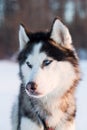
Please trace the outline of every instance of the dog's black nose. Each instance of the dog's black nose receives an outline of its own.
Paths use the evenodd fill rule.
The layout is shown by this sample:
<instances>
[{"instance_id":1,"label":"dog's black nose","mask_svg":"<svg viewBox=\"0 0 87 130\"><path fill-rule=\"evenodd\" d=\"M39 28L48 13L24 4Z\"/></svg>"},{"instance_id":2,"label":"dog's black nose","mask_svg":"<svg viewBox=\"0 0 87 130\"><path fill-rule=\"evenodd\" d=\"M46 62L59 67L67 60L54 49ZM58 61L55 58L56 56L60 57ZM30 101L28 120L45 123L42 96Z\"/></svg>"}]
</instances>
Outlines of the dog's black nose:
<instances>
[{"instance_id":1,"label":"dog's black nose","mask_svg":"<svg viewBox=\"0 0 87 130\"><path fill-rule=\"evenodd\" d=\"M26 89L30 92L34 92L35 91L37 87L36 83L32 82L29 82L26 87Z\"/></svg>"}]
</instances>

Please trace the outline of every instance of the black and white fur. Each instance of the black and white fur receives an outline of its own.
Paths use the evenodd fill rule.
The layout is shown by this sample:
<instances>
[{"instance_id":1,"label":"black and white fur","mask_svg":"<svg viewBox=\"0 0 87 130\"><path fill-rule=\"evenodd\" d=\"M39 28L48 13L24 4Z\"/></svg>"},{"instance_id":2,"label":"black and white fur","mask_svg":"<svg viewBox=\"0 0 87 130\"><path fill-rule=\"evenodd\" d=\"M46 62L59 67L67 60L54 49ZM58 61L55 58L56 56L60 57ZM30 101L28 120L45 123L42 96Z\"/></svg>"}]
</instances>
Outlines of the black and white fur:
<instances>
[{"instance_id":1,"label":"black and white fur","mask_svg":"<svg viewBox=\"0 0 87 130\"><path fill-rule=\"evenodd\" d=\"M19 35L20 51L18 58L20 73L21 83L19 96L15 104L14 105L12 115L12 130L50 130L52 127L52 130L75 130L75 115L76 111L75 98L74 96L76 87L78 83L80 77L79 70L78 59L74 48L73 48L71 36L68 29L59 19L55 19L54 21L50 32L42 32L32 33L27 31L23 25L20 25Z\"/></svg>"}]
</instances>

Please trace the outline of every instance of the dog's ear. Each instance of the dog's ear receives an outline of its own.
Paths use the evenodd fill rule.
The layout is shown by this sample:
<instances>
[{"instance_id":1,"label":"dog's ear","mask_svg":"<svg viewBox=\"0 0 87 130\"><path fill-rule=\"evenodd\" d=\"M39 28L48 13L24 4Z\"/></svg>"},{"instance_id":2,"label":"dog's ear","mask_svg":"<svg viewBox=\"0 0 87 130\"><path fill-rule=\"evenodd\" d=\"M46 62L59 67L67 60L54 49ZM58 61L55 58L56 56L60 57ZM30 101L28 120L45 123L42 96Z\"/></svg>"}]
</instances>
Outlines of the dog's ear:
<instances>
[{"instance_id":1,"label":"dog's ear","mask_svg":"<svg viewBox=\"0 0 87 130\"><path fill-rule=\"evenodd\" d=\"M19 28L19 39L20 47L20 51L24 48L27 43L28 43L29 39L27 35L26 29L25 29L24 25L21 24Z\"/></svg>"},{"instance_id":2,"label":"dog's ear","mask_svg":"<svg viewBox=\"0 0 87 130\"><path fill-rule=\"evenodd\" d=\"M51 30L51 33L50 38L54 40L56 43L61 44L61 45L70 49L72 48L71 42L72 44L72 39L68 29L58 18L56 18L53 23Z\"/></svg>"}]
</instances>

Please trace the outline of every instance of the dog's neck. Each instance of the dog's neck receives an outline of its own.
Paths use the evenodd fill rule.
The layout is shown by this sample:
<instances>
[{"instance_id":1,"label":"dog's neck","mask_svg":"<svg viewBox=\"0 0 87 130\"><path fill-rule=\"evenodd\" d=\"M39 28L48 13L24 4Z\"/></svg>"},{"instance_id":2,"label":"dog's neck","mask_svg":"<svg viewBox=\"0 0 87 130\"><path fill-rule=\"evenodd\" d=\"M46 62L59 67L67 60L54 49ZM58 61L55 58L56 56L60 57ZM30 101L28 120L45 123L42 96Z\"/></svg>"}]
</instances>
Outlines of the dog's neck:
<instances>
[{"instance_id":1,"label":"dog's neck","mask_svg":"<svg viewBox=\"0 0 87 130\"><path fill-rule=\"evenodd\" d=\"M71 87L68 91L66 91L64 95L60 97L60 98L56 96L56 95L51 98L50 97L46 97L46 100L45 98L43 102L44 108L49 112L48 114L48 118L49 116L52 117L49 122L48 123L47 127L48 129L46 130L54 130L53 127L55 128L55 127L59 121L60 123L63 116L63 119L67 117L68 118L72 120L73 116L75 113L75 108L76 110L75 106L75 102L74 95L75 87ZM50 122L53 122L51 125ZM55 120L51 120L52 118ZM52 128L50 127L48 126L52 126ZM66 114L63 113L67 112L66 113Z\"/></svg>"}]
</instances>

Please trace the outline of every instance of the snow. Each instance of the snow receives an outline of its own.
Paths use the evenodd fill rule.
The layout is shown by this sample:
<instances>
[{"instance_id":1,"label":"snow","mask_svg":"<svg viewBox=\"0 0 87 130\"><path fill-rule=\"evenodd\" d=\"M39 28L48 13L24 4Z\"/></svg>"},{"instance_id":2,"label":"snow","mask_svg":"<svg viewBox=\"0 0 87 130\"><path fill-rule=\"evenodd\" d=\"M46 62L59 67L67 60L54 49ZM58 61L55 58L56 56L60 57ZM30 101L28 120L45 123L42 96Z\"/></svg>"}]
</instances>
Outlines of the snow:
<instances>
[{"instance_id":1,"label":"snow","mask_svg":"<svg viewBox=\"0 0 87 130\"><path fill-rule=\"evenodd\" d=\"M76 124L77 129L75 130L87 130L87 100L86 102L87 98L87 61L81 61L80 65L81 65L82 79L80 83L78 88L76 98L77 96L77 113L76 122L77 126Z\"/></svg>"},{"instance_id":2,"label":"snow","mask_svg":"<svg viewBox=\"0 0 87 130\"><path fill-rule=\"evenodd\" d=\"M17 95L18 95L20 83L20 80L18 76L18 65L19 64L8 61L0 61L0 130L11 130L11 114L12 106ZM76 98L77 100L77 108L76 125L76 130L86 130L87 128L87 100L86 102L87 98L87 84L86 86L87 80L87 61L85 60L86 61L82 61L80 62L82 73L82 79L77 90Z\"/></svg>"},{"instance_id":3,"label":"snow","mask_svg":"<svg viewBox=\"0 0 87 130\"><path fill-rule=\"evenodd\" d=\"M18 76L18 65L14 63L7 61L0 61L0 130L11 130L11 114L12 106L16 96L18 93L19 86L20 82Z\"/></svg>"}]
</instances>

